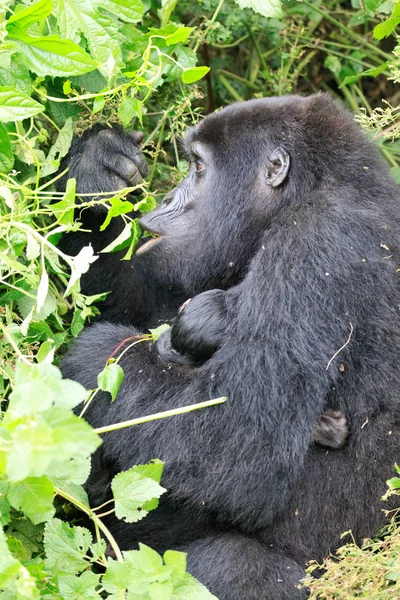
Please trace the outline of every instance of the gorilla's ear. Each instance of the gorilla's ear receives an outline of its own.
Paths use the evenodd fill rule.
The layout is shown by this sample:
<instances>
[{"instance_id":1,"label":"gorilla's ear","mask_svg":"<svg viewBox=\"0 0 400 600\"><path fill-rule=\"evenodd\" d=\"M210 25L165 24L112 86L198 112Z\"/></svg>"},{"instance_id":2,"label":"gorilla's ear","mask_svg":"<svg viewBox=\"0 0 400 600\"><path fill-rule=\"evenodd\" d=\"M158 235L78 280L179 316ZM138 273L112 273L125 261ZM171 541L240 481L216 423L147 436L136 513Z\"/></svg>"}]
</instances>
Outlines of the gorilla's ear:
<instances>
[{"instance_id":1,"label":"gorilla's ear","mask_svg":"<svg viewBox=\"0 0 400 600\"><path fill-rule=\"evenodd\" d=\"M276 187L280 186L286 178L289 170L290 164L290 157L286 150L281 147L277 147L273 152L270 157L267 166L267 172L266 177L268 186Z\"/></svg>"}]
</instances>

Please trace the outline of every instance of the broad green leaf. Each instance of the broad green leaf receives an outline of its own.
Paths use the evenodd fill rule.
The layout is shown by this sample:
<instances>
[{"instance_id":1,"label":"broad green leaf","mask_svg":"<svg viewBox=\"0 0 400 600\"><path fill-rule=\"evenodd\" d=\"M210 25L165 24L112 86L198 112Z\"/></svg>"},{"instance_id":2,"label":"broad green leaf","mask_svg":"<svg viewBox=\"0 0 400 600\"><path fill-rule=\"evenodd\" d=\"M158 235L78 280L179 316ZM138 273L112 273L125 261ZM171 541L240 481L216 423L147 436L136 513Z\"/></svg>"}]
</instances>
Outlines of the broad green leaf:
<instances>
[{"instance_id":1,"label":"broad green leaf","mask_svg":"<svg viewBox=\"0 0 400 600\"><path fill-rule=\"evenodd\" d=\"M45 562L46 568L56 575L71 574L73 575L79 573L87 568L89 563L85 558L85 556L92 542L92 535L86 528L80 527L73 527L58 519L54 518L46 523L44 537L46 556Z\"/></svg>"},{"instance_id":2,"label":"broad green leaf","mask_svg":"<svg viewBox=\"0 0 400 600\"><path fill-rule=\"evenodd\" d=\"M13 391L10 395L10 403L7 418L11 415L13 419L20 416L29 415L48 410L52 406L56 406L64 408L72 409L83 401L87 394L86 390L77 382L67 379L63 379L60 371L55 365L43 363L28 365L21 363L17 366L15 374L15 386Z\"/></svg>"},{"instance_id":3,"label":"broad green leaf","mask_svg":"<svg viewBox=\"0 0 400 600\"><path fill-rule=\"evenodd\" d=\"M185 553L174 552L182 555L180 562L177 556L173 558L164 554L165 564L159 554L147 546L140 543L139 550L124 551L124 564L109 558L107 571L101 580L106 591L117 594L119 590L129 589L128 598L136 598L166 600L170 598L174 600L218 600L207 589L190 575L186 573L182 576L182 565L185 560Z\"/></svg>"},{"instance_id":4,"label":"broad green leaf","mask_svg":"<svg viewBox=\"0 0 400 600\"><path fill-rule=\"evenodd\" d=\"M170 46L186 41L192 32L196 28L190 27L179 27L175 32L170 35L168 35L165 39L167 46Z\"/></svg>"},{"instance_id":5,"label":"broad green leaf","mask_svg":"<svg viewBox=\"0 0 400 600\"><path fill-rule=\"evenodd\" d=\"M40 76L64 76L79 75L96 69L98 65L80 46L69 40L61 39L55 35L40 37L33 37L26 34L16 27L11 29L9 34L11 38L17 40L19 48L24 55L28 68Z\"/></svg>"},{"instance_id":6,"label":"broad green leaf","mask_svg":"<svg viewBox=\"0 0 400 600\"><path fill-rule=\"evenodd\" d=\"M45 320L49 315L57 310L57 300L52 291L49 290L44 303L40 311L36 312L32 315L33 319L37 321ZM36 305L36 300L30 295L36 296L38 290L29 289L30 296L25 295L17 300L17 305L23 319L27 318L27 317Z\"/></svg>"},{"instance_id":7,"label":"broad green leaf","mask_svg":"<svg viewBox=\"0 0 400 600\"><path fill-rule=\"evenodd\" d=\"M46 18L50 15L52 8L52 4L51 0L40 0L36 2L24 9L16 12L11 16L9 18L7 22L7 26L12 23L18 25L19 28L25 29L34 23Z\"/></svg>"},{"instance_id":8,"label":"broad green leaf","mask_svg":"<svg viewBox=\"0 0 400 600\"><path fill-rule=\"evenodd\" d=\"M142 117L142 107L143 103L137 99L130 97L126 97L122 101L118 110L118 116L125 127L127 127L131 122L133 118L140 116L140 120Z\"/></svg>"},{"instance_id":9,"label":"broad green leaf","mask_svg":"<svg viewBox=\"0 0 400 600\"><path fill-rule=\"evenodd\" d=\"M15 577L18 575L20 568L20 564L11 554L8 548L6 538L2 528L0 526L0 588L7 588Z\"/></svg>"},{"instance_id":10,"label":"broad green leaf","mask_svg":"<svg viewBox=\"0 0 400 600\"><path fill-rule=\"evenodd\" d=\"M141 20L144 10L143 3L139 0L81 0L53 0L53 9L57 19L61 34L64 37L75 40L79 34L83 34L87 40L91 54L100 65L99 70L109 78L115 73L115 66L121 63L121 52L119 40L115 34L119 19L131 23L135 23ZM104 13L104 9L114 15L110 17Z\"/></svg>"},{"instance_id":11,"label":"broad green leaf","mask_svg":"<svg viewBox=\"0 0 400 600\"><path fill-rule=\"evenodd\" d=\"M113 252L124 249L130 244L133 233L132 230L132 222L128 222L122 231L116 239L108 245L101 251L102 253Z\"/></svg>"},{"instance_id":12,"label":"broad green leaf","mask_svg":"<svg viewBox=\"0 0 400 600\"><path fill-rule=\"evenodd\" d=\"M132 212L134 209L134 205L128 201L124 201L117 197L115 197L108 200L111 205L108 210L106 218L100 228L100 231L104 231L110 223L112 218L125 214Z\"/></svg>"},{"instance_id":13,"label":"broad green leaf","mask_svg":"<svg viewBox=\"0 0 400 600\"><path fill-rule=\"evenodd\" d=\"M71 332L74 337L77 337L82 330L83 330L85 322L85 320L82 315L83 315L83 311L79 309L75 309L73 317L71 324Z\"/></svg>"},{"instance_id":14,"label":"broad green leaf","mask_svg":"<svg viewBox=\"0 0 400 600\"><path fill-rule=\"evenodd\" d=\"M204 585L203 585L188 573L186 573L185 576L174 585L174 589L173 600L218 600L215 596L208 591Z\"/></svg>"},{"instance_id":15,"label":"broad green leaf","mask_svg":"<svg viewBox=\"0 0 400 600\"><path fill-rule=\"evenodd\" d=\"M163 333L169 329L170 329L171 326L169 324L163 323L165 324L162 324L156 328L152 329L149 329L151 335L153 339L153 340L157 340L160 336Z\"/></svg>"},{"instance_id":16,"label":"broad green leaf","mask_svg":"<svg viewBox=\"0 0 400 600\"><path fill-rule=\"evenodd\" d=\"M193 83L199 80L205 76L210 70L210 68L205 66L201 66L199 67L195 67L182 71L182 81L187 84Z\"/></svg>"},{"instance_id":17,"label":"broad green leaf","mask_svg":"<svg viewBox=\"0 0 400 600\"><path fill-rule=\"evenodd\" d=\"M121 384L124 378L124 371L117 362L111 362L100 372L97 378L98 387L102 390L110 393L113 402L115 400Z\"/></svg>"},{"instance_id":18,"label":"broad green leaf","mask_svg":"<svg viewBox=\"0 0 400 600\"><path fill-rule=\"evenodd\" d=\"M132 223L132 233L130 241L130 244L126 253L122 259L120 260L130 260L132 257L134 250L136 247L139 241L141 234L141 230L138 221L138 219L135 219Z\"/></svg>"},{"instance_id":19,"label":"broad green leaf","mask_svg":"<svg viewBox=\"0 0 400 600\"><path fill-rule=\"evenodd\" d=\"M159 498L166 490L162 487L158 483L161 476L163 465L160 461L156 461L148 465L141 465L135 466L128 470L115 476L112 482L112 489L115 501L115 513L117 517L131 523L139 521L147 515L149 511L157 507Z\"/></svg>"},{"instance_id":20,"label":"broad green leaf","mask_svg":"<svg viewBox=\"0 0 400 600\"><path fill-rule=\"evenodd\" d=\"M11 56L10 66L5 68L0 65L0 85L5 86L10 86L30 96L32 89L32 81L27 66L23 62L23 55L19 53L16 53Z\"/></svg>"},{"instance_id":21,"label":"broad green leaf","mask_svg":"<svg viewBox=\"0 0 400 600\"><path fill-rule=\"evenodd\" d=\"M280 18L283 13L282 8L282 4L281 0L235 0L241 9L248 8L253 9L256 13L260 14L265 17L270 18Z\"/></svg>"},{"instance_id":22,"label":"broad green leaf","mask_svg":"<svg viewBox=\"0 0 400 600\"><path fill-rule=\"evenodd\" d=\"M94 114L101 111L104 107L106 101L105 96L99 95L94 98L93 103L92 111L93 113Z\"/></svg>"},{"instance_id":23,"label":"broad green leaf","mask_svg":"<svg viewBox=\"0 0 400 600\"><path fill-rule=\"evenodd\" d=\"M156 201L154 197L150 195L143 198L138 202L134 205L134 211L139 211L144 214L154 209L157 205Z\"/></svg>"},{"instance_id":24,"label":"broad green leaf","mask_svg":"<svg viewBox=\"0 0 400 600\"><path fill-rule=\"evenodd\" d=\"M49 206L56 218L58 224L68 225L73 223L74 219L74 210L76 191L76 180L73 178L67 180L66 190L64 195L61 201L60 201Z\"/></svg>"},{"instance_id":25,"label":"broad green leaf","mask_svg":"<svg viewBox=\"0 0 400 600\"><path fill-rule=\"evenodd\" d=\"M381 2L381 0L363 0L363 4L365 8L365 9L375 12L377 8Z\"/></svg>"},{"instance_id":26,"label":"broad green leaf","mask_svg":"<svg viewBox=\"0 0 400 600\"><path fill-rule=\"evenodd\" d=\"M27 233L26 235L27 239L26 254L27 258L29 261L33 260L39 256L40 252L40 245L36 239L31 233Z\"/></svg>"},{"instance_id":27,"label":"broad green leaf","mask_svg":"<svg viewBox=\"0 0 400 600\"><path fill-rule=\"evenodd\" d=\"M19 121L33 116L43 111L45 107L22 92L10 86L0 86L0 121L4 122L13 121Z\"/></svg>"},{"instance_id":28,"label":"broad green leaf","mask_svg":"<svg viewBox=\"0 0 400 600\"><path fill-rule=\"evenodd\" d=\"M177 4L177 0L162 0L161 17L162 21L161 24L163 28L169 22L170 18L171 15Z\"/></svg>"},{"instance_id":29,"label":"broad green leaf","mask_svg":"<svg viewBox=\"0 0 400 600\"><path fill-rule=\"evenodd\" d=\"M176 56L176 60L184 71L195 67L197 61L197 57L193 50L185 46L178 46L175 51Z\"/></svg>"},{"instance_id":30,"label":"broad green leaf","mask_svg":"<svg viewBox=\"0 0 400 600\"><path fill-rule=\"evenodd\" d=\"M392 34L396 28L400 23L400 2L397 2L394 8L390 17L384 22L379 24L374 28L373 33L373 37L378 40L380 40Z\"/></svg>"},{"instance_id":31,"label":"broad green leaf","mask_svg":"<svg viewBox=\"0 0 400 600\"><path fill-rule=\"evenodd\" d=\"M40 478L28 478L21 482L12 484L9 489L8 496L10 503L15 509L20 510L26 514L33 524L37 524L47 520L52 517L55 511L53 504L54 494L54 487L51 481L45 476Z\"/></svg>"},{"instance_id":32,"label":"broad green leaf","mask_svg":"<svg viewBox=\"0 0 400 600\"><path fill-rule=\"evenodd\" d=\"M7 173L13 168L14 162L14 156L12 151L11 144L6 128L0 124L0 173Z\"/></svg>"},{"instance_id":33,"label":"broad green leaf","mask_svg":"<svg viewBox=\"0 0 400 600\"><path fill-rule=\"evenodd\" d=\"M385 63L373 68L368 69L356 75L347 76L343 81L339 87L341 88L344 86L354 82L358 80L363 77L375 77L384 71L389 67L389 62L385 62Z\"/></svg>"},{"instance_id":34,"label":"broad green leaf","mask_svg":"<svg viewBox=\"0 0 400 600\"><path fill-rule=\"evenodd\" d=\"M62 575L58 577L58 584L60 592L63 598L70 600L95 599L100 599L101 597L96 590L99 583L100 574L99 576L92 572L88 571L83 573L78 577L74 575Z\"/></svg>"},{"instance_id":35,"label":"broad green leaf","mask_svg":"<svg viewBox=\"0 0 400 600\"><path fill-rule=\"evenodd\" d=\"M395 31L396 27L400 24L400 17L391 16L391 17L382 23L378 24L373 31L373 37L378 40L380 40L391 35Z\"/></svg>"},{"instance_id":36,"label":"broad green leaf","mask_svg":"<svg viewBox=\"0 0 400 600\"><path fill-rule=\"evenodd\" d=\"M59 133L56 141L50 150L43 165L41 167L41 177L45 177L55 172L59 169L61 160L67 153L71 144L73 136L72 118L69 117ZM68 183L73 180L69 179Z\"/></svg>"}]
</instances>

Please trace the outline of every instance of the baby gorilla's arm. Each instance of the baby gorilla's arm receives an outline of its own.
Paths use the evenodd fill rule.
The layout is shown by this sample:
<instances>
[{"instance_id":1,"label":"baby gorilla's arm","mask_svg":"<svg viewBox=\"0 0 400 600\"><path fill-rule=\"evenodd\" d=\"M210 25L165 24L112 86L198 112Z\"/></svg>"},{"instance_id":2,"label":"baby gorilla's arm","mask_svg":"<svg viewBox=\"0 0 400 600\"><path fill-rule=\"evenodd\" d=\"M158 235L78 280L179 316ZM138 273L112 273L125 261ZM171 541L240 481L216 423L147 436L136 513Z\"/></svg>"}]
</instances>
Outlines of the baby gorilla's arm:
<instances>
[{"instance_id":1,"label":"baby gorilla's arm","mask_svg":"<svg viewBox=\"0 0 400 600\"><path fill-rule=\"evenodd\" d=\"M172 328L161 335L157 342L157 349L160 360L164 366L170 365L176 367L183 372L188 372L193 368L207 361L216 352L223 342L226 329L227 313L224 296L226 292L216 289L199 294L185 304L178 315ZM315 443L328 448L337 449L343 447L348 435L347 418L339 411L327 409L315 425L313 438Z\"/></svg>"},{"instance_id":2,"label":"baby gorilla's arm","mask_svg":"<svg viewBox=\"0 0 400 600\"><path fill-rule=\"evenodd\" d=\"M223 342L226 330L227 311L225 303L225 291L216 289L202 293L196 296L183 306L176 319L171 329L171 346L177 352L185 356L194 367L205 362L216 352Z\"/></svg>"}]
</instances>

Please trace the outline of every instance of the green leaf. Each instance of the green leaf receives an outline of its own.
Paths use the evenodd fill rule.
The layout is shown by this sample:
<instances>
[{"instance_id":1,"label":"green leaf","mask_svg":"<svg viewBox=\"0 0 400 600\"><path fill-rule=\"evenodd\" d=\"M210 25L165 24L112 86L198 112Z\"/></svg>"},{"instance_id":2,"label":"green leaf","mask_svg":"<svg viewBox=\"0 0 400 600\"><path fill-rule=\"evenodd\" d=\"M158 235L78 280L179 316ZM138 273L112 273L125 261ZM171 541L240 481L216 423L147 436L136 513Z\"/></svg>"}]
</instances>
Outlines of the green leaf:
<instances>
[{"instance_id":1,"label":"green leaf","mask_svg":"<svg viewBox=\"0 0 400 600\"><path fill-rule=\"evenodd\" d=\"M33 116L44 111L44 106L35 101L24 93L10 86L0 86L0 121L4 122L13 121L19 121Z\"/></svg>"},{"instance_id":2,"label":"green leaf","mask_svg":"<svg viewBox=\"0 0 400 600\"><path fill-rule=\"evenodd\" d=\"M100 575L96 575L95 573L86 571L78 577L74 575L62 575L58 577L58 584L60 592L63 598L70 600L82 600L86 598L93 599L100 599L101 597L95 589L99 584Z\"/></svg>"},{"instance_id":3,"label":"green leaf","mask_svg":"<svg viewBox=\"0 0 400 600\"><path fill-rule=\"evenodd\" d=\"M76 191L76 180L73 178L67 180L66 190L64 195L61 201L54 203L49 207L55 216L58 224L68 225L74 223L74 210Z\"/></svg>"},{"instance_id":4,"label":"green leaf","mask_svg":"<svg viewBox=\"0 0 400 600\"><path fill-rule=\"evenodd\" d=\"M374 28L373 33L373 37L378 40L380 40L392 34L396 28L400 23L400 2L397 2L392 12L392 15L384 22L379 24Z\"/></svg>"},{"instance_id":5,"label":"green leaf","mask_svg":"<svg viewBox=\"0 0 400 600\"><path fill-rule=\"evenodd\" d=\"M20 510L26 514L33 524L37 524L46 521L52 517L55 511L53 504L54 492L54 487L51 481L45 476L40 478L28 478L21 482L17 483L11 484L8 494L9 501L15 509Z\"/></svg>"},{"instance_id":6,"label":"green leaf","mask_svg":"<svg viewBox=\"0 0 400 600\"><path fill-rule=\"evenodd\" d=\"M149 329L151 335L153 340L157 340L160 336L163 333L169 329L170 329L171 326L169 324L163 323L165 324L162 324L156 328L152 329Z\"/></svg>"},{"instance_id":7,"label":"green leaf","mask_svg":"<svg viewBox=\"0 0 400 600\"><path fill-rule=\"evenodd\" d=\"M0 124L0 173L7 173L13 168L14 164L14 156L12 151L11 144L6 128Z\"/></svg>"},{"instance_id":8,"label":"green leaf","mask_svg":"<svg viewBox=\"0 0 400 600\"><path fill-rule=\"evenodd\" d=\"M161 24L163 28L169 21L171 15L177 4L177 0L162 0L161 17L162 21Z\"/></svg>"},{"instance_id":9,"label":"green leaf","mask_svg":"<svg viewBox=\"0 0 400 600\"><path fill-rule=\"evenodd\" d=\"M157 507L159 498L166 490L158 484L162 473L163 465L160 461L155 461L148 465L141 465L135 466L128 470L115 476L112 482L112 489L115 501L115 513L117 517L124 520L129 523L137 522L146 516L149 511Z\"/></svg>"},{"instance_id":10,"label":"green leaf","mask_svg":"<svg viewBox=\"0 0 400 600\"><path fill-rule=\"evenodd\" d=\"M18 574L20 569L20 564L11 554L8 548L6 538L2 528L0 528L0 588L7 588L13 580Z\"/></svg>"},{"instance_id":11,"label":"green leaf","mask_svg":"<svg viewBox=\"0 0 400 600\"><path fill-rule=\"evenodd\" d=\"M122 101L118 110L118 116L125 127L127 127L131 122L133 118L138 117L142 120L142 110L143 102L135 98L130 97L126 97Z\"/></svg>"},{"instance_id":12,"label":"green leaf","mask_svg":"<svg viewBox=\"0 0 400 600\"><path fill-rule=\"evenodd\" d=\"M173 33L169 35L165 38L166 44L168 46L174 45L183 42L185 42L194 30L194 27L180 27Z\"/></svg>"},{"instance_id":13,"label":"green leaf","mask_svg":"<svg viewBox=\"0 0 400 600\"><path fill-rule=\"evenodd\" d=\"M69 117L60 131L56 141L50 150L43 165L41 167L41 177L45 177L55 172L59 169L61 160L67 153L71 144L73 136L72 118ZM75 190L73 196L75 198ZM70 179L67 184L71 181L73 181Z\"/></svg>"},{"instance_id":14,"label":"green leaf","mask_svg":"<svg viewBox=\"0 0 400 600\"><path fill-rule=\"evenodd\" d=\"M144 4L139 0L83 0L53 0L53 11L57 18L62 37L76 40L80 33L86 37L93 58L100 63L99 70L109 78L114 74L116 65L121 64L121 52L119 40L116 34L116 27L119 19L131 23L140 21L144 12ZM111 18L104 10L113 14Z\"/></svg>"},{"instance_id":15,"label":"green leaf","mask_svg":"<svg viewBox=\"0 0 400 600\"><path fill-rule=\"evenodd\" d=\"M283 13L282 8L282 4L281 0L235 0L241 9L247 8L251 8L255 12L265 17L270 18L280 18Z\"/></svg>"},{"instance_id":16,"label":"green leaf","mask_svg":"<svg viewBox=\"0 0 400 600\"><path fill-rule=\"evenodd\" d=\"M33 37L26 34L16 27L11 29L9 33L11 38L16 40L21 51L24 54L27 65L33 72L40 76L64 76L79 75L96 69L98 65L80 46L69 40L61 39L55 35L40 37Z\"/></svg>"},{"instance_id":17,"label":"green leaf","mask_svg":"<svg viewBox=\"0 0 400 600\"><path fill-rule=\"evenodd\" d=\"M38 321L45 320L50 314L54 313L57 309L57 302L56 298L51 290L49 290L44 303L39 312L34 312L33 319ZM25 319L36 305L36 299L29 296L25 295L16 301L20 312L22 317ZM29 290L31 295L36 296L38 290Z\"/></svg>"},{"instance_id":18,"label":"green leaf","mask_svg":"<svg viewBox=\"0 0 400 600\"><path fill-rule=\"evenodd\" d=\"M378 66L368 69L358 74L345 77L343 81L339 87L341 88L344 86L354 82L358 80L363 77L369 76L370 77L375 77L387 69L389 65L389 62L386 62Z\"/></svg>"},{"instance_id":19,"label":"green leaf","mask_svg":"<svg viewBox=\"0 0 400 600\"><path fill-rule=\"evenodd\" d=\"M182 71L182 81L187 84L193 83L199 80L205 76L210 70L210 68L205 66L195 67Z\"/></svg>"},{"instance_id":20,"label":"green leaf","mask_svg":"<svg viewBox=\"0 0 400 600\"><path fill-rule=\"evenodd\" d=\"M108 200L111 205L108 210L106 218L100 228L100 231L104 231L108 226L112 218L125 214L132 212L134 209L134 205L128 201L124 201L117 197L115 197Z\"/></svg>"},{"instance_id":21,"label":"green leaf","mask_svg":"<svg viewBox=\"0 0 400 600\"><path fill-rule=\"evenodd\" d=\"M48 410L50 407L55 406L71 409L81 403L85 398L87 394L86 390L77 382L67 379L63 379L60 371L55 365L44 363L28 365L21 363L17 367L15 375L15 387L10 396L9 414L14 418L26 415L30 415Z\"/></svg>"},{"instance_id":22,"label":"green leaf","mask_svg":"<svg viewBox=\"0 0 400 600\"><path fill-rule=\"evenodd\" d=\"M157 204L155 199L154 196L149 195L142 199L134 205L134 211L139 211L144 214L156 208Z\"/></svg>"},{"instance_id":23,"label":"green leaf","mask_svg":"<svg viewBox=\"0 0 400 600\"><path fill-rule=\"evenodd\" d=\"M342 66L340 61L338 57L333 55L331 56L327 56L324 61L324 67L330 70L334 75L339 76Z\"/></svg>"},{"instance_id":24,"label":"green leaf","mask_svg":"<svg viewBox=\"0 0 400 600\"><path fill-rule=\"evenodd\" d=\"M206 588L187 573L182 576L182 565L185 561L185 553L174 552L175 557L167 556L168 563L163 564L163 560L159 554L144 544L139 544L139 550L124 551L124 564L108 558L108 569L102 580L103 586L107 592L116 594L121 590L129 590L129 598L134 598L172 600L218 600ZM182 558L178 559L179 553ZM121 594L115 597L122 597Z\"/></svg>"},{"instance_id":25,"label":"green leaf","mask_svg":"<svg viewBox=\"0 0 400 600\"><path fill-rule=\"evenodd\" d=\"M130 244L128 250L124 256L121 260L129 260L132 258L133 252L139 241L141 234L141 230L138 221L138 219L135 219L132 223L132 235L130 240Z\"/></svg>"},{"instance_id":26,"label":"green leaf","mask_svg":"<svg viewBox=\"0 0 400 600\"><path fill-rule=\"evenodd\" d=\"M124 371L117 362L111 362L100 372L97 378L98 386L102 391L110 392L112 401L115 400L121 384L124 378Z\"/></svg>"},{"instance_id":27,"label":"green leaf","mask_svg":"<svg viewBox=\"0 0 400 600\"><path fill-rule=\"evenodd\" d=\"M93 113L94 114L101 111L104 108L105 104L105 96L99 95L94 98L93 103L92 111Z\"/></svg>"},{"instance_id":28,"label":"green leaf","mask_svg":"<svg viewBox=\"0 0 400 600\"><path fill-rule=\"evenodd\" d=\"M17 24L21 28L25 30L29 26L34 23L42 20L49 16L51 12L52 8L52 4L51 0L40 0L36 2L24 9L14 13L7 21L7 30L9 24Z\"/></svg>"},{"instance_id":29,"label":"green leaf","mask_svg":"<svg viewBox=\"0 0 400 600\"><path fill-rule=\"evenodd\" d=\"M363 0L363 4L365 8L365 9L375 12L377 8L381 2L381 0Z\"/></svg>"},{"instance_id":30,"label":"green leaf","mask_svg":"<svg viewBox=\"0 0 400 600\"><path fill-rule=\"evenodd\" d=\"M73 317L71 324L71 332L74 337L77 337L82 330L83 330L85 322L85 320L82 315L83 315L83 311L79 309L75 309Z\"/></svg>"},{"instance_id":31,"label":"green leaf","mask_svg":"<svg viewBox=\"0 0 400 600\"><path fill-rule=\"evenodd\" d=\"M92 535L88 529L81 527L73 527L58 519L54 518L47 522L45 528L44 540L46 556L45 562L46 568L56 575L73 574L79 573L88 567L88 562L85 557L92 542Z\"/></svg>"},{"instance_id":32,"label":"green leaf","mask_svg":"<svg viewBox=\"0 0 400 600\"><path fill-rule=\"evenodd\" d=\"M133 235L132 226L132 222L128 222L122 231L116 239L108 245L102 250L99 252L105 253L110 252L114 252L126 248L130 243Z\"/></svg>"}]
</instances>

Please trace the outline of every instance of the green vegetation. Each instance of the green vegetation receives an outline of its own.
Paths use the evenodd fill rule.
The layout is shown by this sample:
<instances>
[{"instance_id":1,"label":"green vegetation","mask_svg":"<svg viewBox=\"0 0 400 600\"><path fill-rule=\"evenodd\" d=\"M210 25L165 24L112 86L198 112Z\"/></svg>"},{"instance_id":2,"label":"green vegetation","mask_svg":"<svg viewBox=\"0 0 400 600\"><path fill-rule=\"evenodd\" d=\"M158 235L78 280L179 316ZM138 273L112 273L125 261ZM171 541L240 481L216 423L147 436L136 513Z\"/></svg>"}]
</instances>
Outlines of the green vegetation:
<instances>
[{"instance_id":1,"label":"green vegetation","mask_svg":"<svg viewBox=\"0 0 400 600\"><path fill-rule=\"evenodd\" d=\"M141 233L136 219L130 217L131 210L150 211L168 188L186 174L187 164L179 155L177 139L186 125L196 123L201 115L236 100L291 93L310 93L322 88L342 98L375 140L400 183L400 125L399 116L400 46L395 31L400 22L400 3L395 0L303 0L202 0L196 3L185 0L0 0L0 389L2 398L0 424L0 598L5 600L101 598L147 600L202 600L213 596L186 572L184 554L170 550L162 557L148 547L122 553L101 518L114 510L118 518L134 523L156 508L162 493L162 465L155 456L151 464L135 466L113 479L114 500L105 506L90 507L83 486L88 476L90 456L101 442L100 435L85 422L71 411L82 401L93 402L99 389L108 391L114 401L124 375L117 356L109 358L94 390L84 390L78 383L62 379L57 364L69 343L100 310L104 295L84 296L78 282L96 258L91 247L84 248L76 257L67 256L56 246L63 232L74 230L75 184L71 179L64 194L56 192L53 184L62 174L59 164L68 151L73 135L98 122L144 130L143 148L149 160L149 175L140 197L129 195L135 188L121 190L99 199L89 193L82 198L83 207L102 203L108 210L103 229L117 216L126 223L121 235L102 251L125 250L123 260L130 260ZM325 576L308 582L314 599L352 598L386 599L399 597L399 529L394 521L382 540L367 543L363 549L348 544L340 553L340 560L327 559ZM92 520L94 533L75 523L82 512ZM222 399L181 410L204 409ZM105 558L106 544L115 558ZM132 343L160 334L157 330ZM121 425L140 425L143 419ZM148 420L169 415L149 415Z\"/></svg>"}]
</instances>

